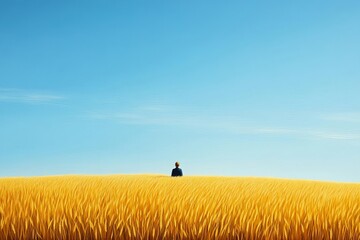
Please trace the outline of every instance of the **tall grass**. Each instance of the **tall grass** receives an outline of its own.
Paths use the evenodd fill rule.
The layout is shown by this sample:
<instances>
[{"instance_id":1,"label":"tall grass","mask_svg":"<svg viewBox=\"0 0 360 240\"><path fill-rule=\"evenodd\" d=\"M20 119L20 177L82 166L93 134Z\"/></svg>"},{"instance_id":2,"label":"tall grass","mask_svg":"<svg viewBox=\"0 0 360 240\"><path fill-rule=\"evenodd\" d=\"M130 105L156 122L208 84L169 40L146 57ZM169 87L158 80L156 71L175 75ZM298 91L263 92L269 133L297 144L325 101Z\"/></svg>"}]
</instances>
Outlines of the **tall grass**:
<instances>
[{"instance_id":1,"label":"tall grass","mask_svg":"<svg viewBox=\"0 0 360 240\"><path fill-rule=\"evenodd\" d=\"M259 178L213 177L191 177L173 178L161 176L112 175L114 176L73 176L14 178L0 178L0 239L7 239L348 239L360 239L360 184L333 183L310 181Z\"/></svg>"}]
</instances>

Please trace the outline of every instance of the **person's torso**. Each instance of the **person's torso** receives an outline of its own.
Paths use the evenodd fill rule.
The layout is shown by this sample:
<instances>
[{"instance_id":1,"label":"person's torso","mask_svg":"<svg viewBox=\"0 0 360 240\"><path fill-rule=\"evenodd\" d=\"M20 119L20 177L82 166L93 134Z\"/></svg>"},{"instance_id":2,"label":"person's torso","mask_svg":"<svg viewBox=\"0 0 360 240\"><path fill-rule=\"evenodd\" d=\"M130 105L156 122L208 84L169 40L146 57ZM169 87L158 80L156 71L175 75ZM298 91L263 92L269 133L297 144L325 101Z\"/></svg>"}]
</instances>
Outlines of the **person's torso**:
<instances>
[{"instance_id":1,"label":"person's torso","mask_svg":"<svg viewBox=\"0 0 360 240\"><path fill-rule=\"evenodd\" d=\"M182 174L182 170L179 168L174 168L173 171L173 176L181 176Z\"/></svg>"}]
</instances>

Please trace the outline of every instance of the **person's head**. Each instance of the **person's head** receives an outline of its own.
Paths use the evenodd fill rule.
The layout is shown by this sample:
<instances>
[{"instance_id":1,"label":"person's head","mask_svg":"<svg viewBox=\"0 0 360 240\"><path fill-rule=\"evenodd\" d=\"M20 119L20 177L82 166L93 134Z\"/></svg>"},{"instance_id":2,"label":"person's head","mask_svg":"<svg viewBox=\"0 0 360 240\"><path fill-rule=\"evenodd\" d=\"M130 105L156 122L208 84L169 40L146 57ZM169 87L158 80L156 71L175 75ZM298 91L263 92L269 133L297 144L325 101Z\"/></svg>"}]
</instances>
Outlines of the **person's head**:
<instances>
[{"instance_id":1,"label":"person's head","mask_svg":"<svg viewBox=\"0 0 360 240\"><path fill-rule=\"evenodd\" d=\"M175 167L177 167L177 169L180 165L180 163L179 162L175 162Z\"/></svg>"}]
</instances>

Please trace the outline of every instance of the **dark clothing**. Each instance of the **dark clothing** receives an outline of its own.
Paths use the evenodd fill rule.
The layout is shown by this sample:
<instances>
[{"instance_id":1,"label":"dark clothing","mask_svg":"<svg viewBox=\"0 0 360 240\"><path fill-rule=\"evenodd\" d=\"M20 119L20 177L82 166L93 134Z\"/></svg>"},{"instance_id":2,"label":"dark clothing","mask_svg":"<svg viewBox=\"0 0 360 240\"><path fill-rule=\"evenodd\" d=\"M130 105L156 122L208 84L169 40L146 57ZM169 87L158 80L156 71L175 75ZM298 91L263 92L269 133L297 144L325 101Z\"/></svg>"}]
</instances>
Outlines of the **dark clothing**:
<instances>
[{"instance_id":1,"label":"dark clothing","mask_svg":"<svg viewBox=\"0 0 360 240\"><path fill-rule=\"evenodd\" d=\"M172 177L183 176L182 169L178 168L174 168L172 171L171 177L172 175Z\"/></svg>"}]
</instances>

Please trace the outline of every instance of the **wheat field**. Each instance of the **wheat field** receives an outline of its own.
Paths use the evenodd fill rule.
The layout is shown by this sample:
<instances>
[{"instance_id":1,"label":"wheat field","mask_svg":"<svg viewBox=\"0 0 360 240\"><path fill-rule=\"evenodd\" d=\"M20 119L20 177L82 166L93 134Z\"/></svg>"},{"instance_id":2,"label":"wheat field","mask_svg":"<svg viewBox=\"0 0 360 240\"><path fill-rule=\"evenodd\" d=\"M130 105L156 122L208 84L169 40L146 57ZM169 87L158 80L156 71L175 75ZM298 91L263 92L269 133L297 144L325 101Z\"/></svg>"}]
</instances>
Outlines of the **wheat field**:
<instances>
[{"instance_id":1,"label":"wheat field","mask_svg":"<svg viewBox=\"0 0 360 240\"><path fill-rule=\"evenodd\" d=\"M110 175L106 176L63 176L12 178L0 178L0 239L347 239L360 239L360 184L340 183L264 178L238 177L188 177L174 178L156 175Z\"/></svg>"}]
</instances>

